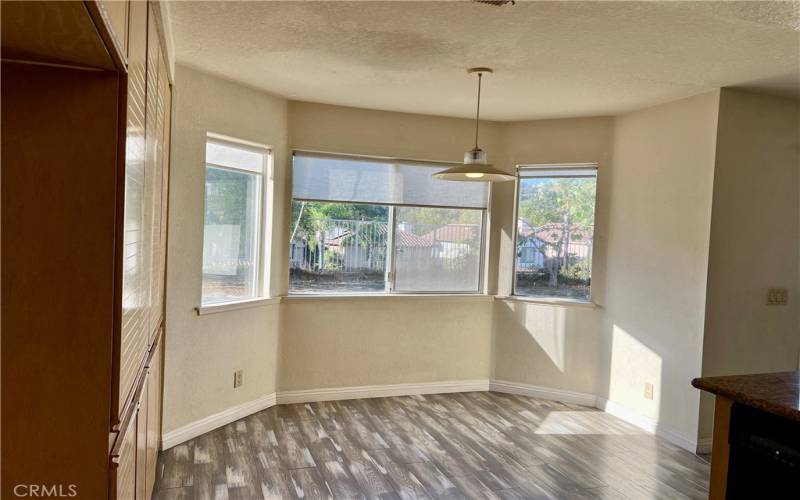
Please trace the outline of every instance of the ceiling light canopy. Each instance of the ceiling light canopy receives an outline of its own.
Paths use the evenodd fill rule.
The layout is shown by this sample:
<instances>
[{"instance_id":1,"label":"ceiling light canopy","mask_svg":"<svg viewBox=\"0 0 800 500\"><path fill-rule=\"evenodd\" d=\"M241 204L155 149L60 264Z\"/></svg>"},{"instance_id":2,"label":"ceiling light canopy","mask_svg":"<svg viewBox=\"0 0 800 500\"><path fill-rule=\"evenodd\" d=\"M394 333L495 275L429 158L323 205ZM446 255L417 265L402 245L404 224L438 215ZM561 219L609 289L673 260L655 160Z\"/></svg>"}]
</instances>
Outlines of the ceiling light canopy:
<instances>
[{"instance_id":1,"label":"ceiling light canopy","mask_svg":"<svg viewBox=\"0 0 800 500\"><path fill-rule=\"evenodd\" d=\"M496 182L514 180L515 176L493 167L487 160L487 154L479 148L478 143L479 132L480 100L482 77L484 73L493 73L492 68L479 67L469 69L468 74L477 74L478 78L477 106L475 124L475 147L464 154L463 165L456 166L434 174L435 178L443 180L477 182Z\"/></svg>"}]
</instances>

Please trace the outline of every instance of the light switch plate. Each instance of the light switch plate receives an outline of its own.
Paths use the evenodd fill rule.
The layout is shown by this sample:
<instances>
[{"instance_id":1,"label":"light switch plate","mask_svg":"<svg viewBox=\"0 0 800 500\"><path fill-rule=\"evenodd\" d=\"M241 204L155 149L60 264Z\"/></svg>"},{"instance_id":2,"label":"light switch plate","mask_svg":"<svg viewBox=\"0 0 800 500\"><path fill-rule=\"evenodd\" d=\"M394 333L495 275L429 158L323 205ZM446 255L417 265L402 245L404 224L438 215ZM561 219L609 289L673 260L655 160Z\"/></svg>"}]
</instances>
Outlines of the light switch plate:
<instances>
[{"instance_id":1,"label":"light switch plate","mask_svg":"<svg viewBox=\"0 0 800 500\"><path fill-rule=\"evenodd\" d=\"M768 290L767 305L788 305L788 289L782 288L771 288Z\"/></svg>"}]
</instances>

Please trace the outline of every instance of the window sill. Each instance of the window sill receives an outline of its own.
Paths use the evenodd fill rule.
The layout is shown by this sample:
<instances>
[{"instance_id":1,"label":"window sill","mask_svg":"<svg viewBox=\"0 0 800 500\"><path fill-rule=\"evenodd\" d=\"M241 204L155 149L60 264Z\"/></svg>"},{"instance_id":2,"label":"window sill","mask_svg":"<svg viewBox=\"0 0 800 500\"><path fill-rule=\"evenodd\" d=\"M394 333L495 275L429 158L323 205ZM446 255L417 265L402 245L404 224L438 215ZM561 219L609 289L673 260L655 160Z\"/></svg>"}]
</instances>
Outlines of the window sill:
<instances>
[{"instance_id":1,"label":"window sill","mask_svg":"<svg viewBox=\"0 0 800 500\"><path fill-rule=\"evenodd\" d=\"M532 304L537 305L546 305L562 307L575 307L593 309L598 309L602 306L590 301L583 301L567 299L563 299L540 297L508 296L495 296L494 299L506 302L515 302Z\"/></svg>"},{"instance_id":2,"label":"window sill","mask_svg":"<svg viewBox=\"0 0 800 500\"><path fill-rule=\"evenodd\" d=\"M373 300L377 301L418 300L447 301L461 302L464 301L489 301L493 299L492 295L470 293L458 294L439 293L423 294L402 294L397 293L393 294L301 294L282 296L282 302L291 303L324 302L349 301L369 301Z\"/></svg>"},{"instance_id":3,"label":"window sill","mask_svg":"<svg viewBox=\"0 0 800 500\"><path fill-rule=\"evenodd\" d=\"M268 305L277 304L281 302L281 297L275 297L273 298L262 298L216 304L196 307L195 310L198 316L218 313L249 308L258 307Z\"/></svg>"}]
</instances>

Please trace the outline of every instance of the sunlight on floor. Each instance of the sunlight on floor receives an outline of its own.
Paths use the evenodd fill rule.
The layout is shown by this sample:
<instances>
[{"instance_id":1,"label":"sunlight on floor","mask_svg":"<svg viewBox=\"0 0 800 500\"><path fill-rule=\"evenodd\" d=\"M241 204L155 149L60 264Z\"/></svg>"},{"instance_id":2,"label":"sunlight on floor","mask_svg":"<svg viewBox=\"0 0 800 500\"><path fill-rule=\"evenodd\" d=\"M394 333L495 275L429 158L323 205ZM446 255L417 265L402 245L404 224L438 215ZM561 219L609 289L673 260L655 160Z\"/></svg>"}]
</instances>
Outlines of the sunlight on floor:
<instances>
[{"instance_id":1,"label":"sunlight on floor","mask_svg":"<svg viewBox=\"0 0 800 500\"><path fill-rule=\"evenodd\" d=\"M550 411L540 423L535 432L537 434L552 434L556 435L569 434L619 435L626 435L647 434L647 432L625 423L618 419L604 412L598 411Z\"/></svg>"}]
</instances>

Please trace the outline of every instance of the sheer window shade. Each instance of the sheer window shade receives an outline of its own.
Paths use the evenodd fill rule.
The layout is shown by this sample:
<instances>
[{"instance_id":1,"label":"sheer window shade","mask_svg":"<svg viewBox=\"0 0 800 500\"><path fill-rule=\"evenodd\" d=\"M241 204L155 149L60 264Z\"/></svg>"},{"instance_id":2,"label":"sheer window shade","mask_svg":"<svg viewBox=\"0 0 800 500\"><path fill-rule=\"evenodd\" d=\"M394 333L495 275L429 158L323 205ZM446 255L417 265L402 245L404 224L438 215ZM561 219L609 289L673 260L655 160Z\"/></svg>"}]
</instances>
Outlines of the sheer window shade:
<instances>
[{"instance_id":1,"label":"sheer window shade","mask_svg":"<svg viewBox=\"0 0 800 500\"><path fill-rule=\"evenodd\" d=\"M301 200L355 202L388 205L405 205L462 208L487 208L488 188L485 183L469 183L439 180L432 177L435 172L442 170L447 166L420 162L409 162L309 154L295 152L293 164L293 198Z\"/></svg>"},{"instance_id":2,"label":"sheer window shade","mask_svg":"<svg viewBox=\"0 0 800 500\"><path fill-rule=\"evenodd\" d=\"M268 151L266 148L262 149L238 144L234 144L209 137L206 144L206 163L210 165L249 171L256 173L263 173L264 169L265 155Z\"/></svg>"},{"instance_id":3,"label":"sheer window shade","mask_svg":"<svg viewBox=\"0 0 800 500\"><path fill-rule=\"evenodd\" d=\"M527 166L519 168L519 177L524 178L554 178L577 177L597 177L597 167L593 165L579 165L573 166L569 166L547 167Z\"/></svg>"}]
</instances>

